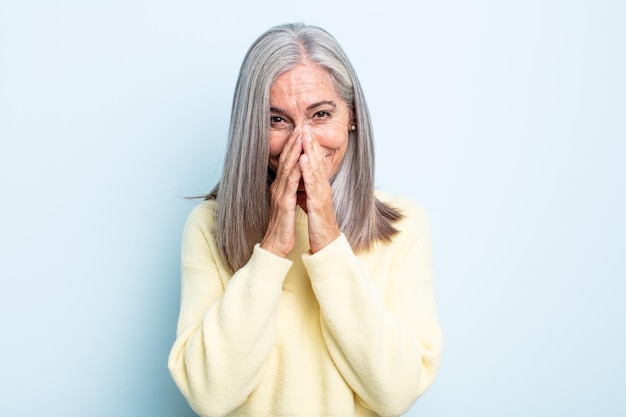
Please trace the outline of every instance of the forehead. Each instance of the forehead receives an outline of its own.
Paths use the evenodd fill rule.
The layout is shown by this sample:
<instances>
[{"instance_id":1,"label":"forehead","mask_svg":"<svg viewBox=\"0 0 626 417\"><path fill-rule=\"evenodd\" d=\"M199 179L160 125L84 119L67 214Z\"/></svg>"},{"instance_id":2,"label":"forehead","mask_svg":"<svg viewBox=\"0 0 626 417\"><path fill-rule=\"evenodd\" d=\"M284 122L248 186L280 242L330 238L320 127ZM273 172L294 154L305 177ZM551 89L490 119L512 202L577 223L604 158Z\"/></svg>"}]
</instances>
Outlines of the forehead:
<instances>
[{"instance_id":1,"label":"forehead","mask_svg":"<svg viewBox=\"0 0 626 417\"><path fill-rule=\"evenodd\" d=\"M334 81L328 71L319 65L311 63L297 64L295 67L279 75L274 81L270 90L270 100L272 101L287 97L302 96L320 97L325 96L331 96L335 99L338 95L334 83Z\"/></svg>"}]
</instances>

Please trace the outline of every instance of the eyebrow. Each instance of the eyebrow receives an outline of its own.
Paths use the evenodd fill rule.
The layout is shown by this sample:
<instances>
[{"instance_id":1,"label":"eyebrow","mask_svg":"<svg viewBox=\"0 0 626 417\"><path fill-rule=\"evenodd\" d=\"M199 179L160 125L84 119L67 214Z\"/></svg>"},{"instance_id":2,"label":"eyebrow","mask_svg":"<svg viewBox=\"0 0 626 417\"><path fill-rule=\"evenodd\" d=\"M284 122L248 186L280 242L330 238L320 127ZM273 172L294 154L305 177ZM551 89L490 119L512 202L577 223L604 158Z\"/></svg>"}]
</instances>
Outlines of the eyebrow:
<instances>
[{"instance_id":1,"label":"eyebrow","mask_svg":"<svg viewBox=\"0 0 626 417\"><path fill-rule=\"evenodd\" d=\"M324 105L329 105L333 107L334 110L337 106L337 105L334 101L330 100L326 100L318 102L317 102L310 105L305 109L308 111ZM277 107L270 107L270 112L286 116L288 114L284 110Z\"/></svg>"},{"instance_id":2,"label":"eyebrow","mask_svg":"<svg viewBox=\"0 0 626 417\"><path fill-rule=\"evenodd\" d=\"M275 113L282 115L286 115L286 112L283 110L279 108L275 107L270 107L270 112Z\"/></svg>"},{"instance_id":3,"label":"eyebrow","mask_svg":"<svg viewBox=\"0 0 626 417\"><path fill-rule=\"evenodd\" d=\"M324 100L326 101L322 101L309 105L306 110L309 111L315 108L325 105L329 105L336 109L337 105L334 101L328 100Z\"/></svg>"}]
</instances>

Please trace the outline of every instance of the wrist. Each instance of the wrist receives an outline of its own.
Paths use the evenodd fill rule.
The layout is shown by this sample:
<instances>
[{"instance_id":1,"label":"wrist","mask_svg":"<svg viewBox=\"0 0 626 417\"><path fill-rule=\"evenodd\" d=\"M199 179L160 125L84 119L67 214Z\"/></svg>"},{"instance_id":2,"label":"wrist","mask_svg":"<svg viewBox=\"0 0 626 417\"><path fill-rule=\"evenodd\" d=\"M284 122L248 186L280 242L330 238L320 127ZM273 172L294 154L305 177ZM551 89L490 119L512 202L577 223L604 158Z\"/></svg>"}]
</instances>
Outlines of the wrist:
<instances>
[{"instance_id":1,"label":"wrist","mask_svg":"<svg viewBox=\"0 0 626 417\"><path fill-rule=\"evenodd\" d=\"M261 242L259 246L263 249L271 253L281 257L286 258L291 250L287 248L287 245L281 245L276 243L274 239L269 238L265 237Z\"/></svg>"},{"instance_id":2,"label":"wrist","mask_svg":"<svg viewBox=\"0 0 626 417\"><path fill-rule=\"evenodd\" d=\"M336 231L326 234L323 238L321 237L314 241L310 241L310 249L313 254L320 251L332 243L340 236L340 232L337 227Z\"/></svg>"}]
</instances>

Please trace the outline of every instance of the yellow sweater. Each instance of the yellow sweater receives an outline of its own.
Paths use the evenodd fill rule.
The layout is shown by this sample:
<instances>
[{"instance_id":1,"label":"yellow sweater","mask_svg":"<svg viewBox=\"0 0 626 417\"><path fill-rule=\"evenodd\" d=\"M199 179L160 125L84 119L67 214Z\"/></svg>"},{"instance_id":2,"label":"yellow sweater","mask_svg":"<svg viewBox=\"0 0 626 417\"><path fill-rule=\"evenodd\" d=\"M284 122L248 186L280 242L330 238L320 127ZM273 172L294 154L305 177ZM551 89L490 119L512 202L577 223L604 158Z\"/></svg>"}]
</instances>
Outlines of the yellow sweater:
<instances>
[{"instance_id":1,"label":"yellow sweater","mask_svg":"<svg viewBox=\"0 0 626 417\"><path fill-rule=\"evenodd\" d=\"M256 246L248 263L234 274L229 273L220 259L214 237L214 201L204 201L193 210L185 226L182 250L182 297L176 340L171 351L168 365L173 378L193 409L202 416L308 416L312 417L395 416L403 414L432 383L439 366L442 343L433 296L430 236L427 218L422 209L406 199L383 197L384 201L397 208L406 216L395 225L400 230L391 243L376 243L370 251L355 254L343 234L324 249L314 254L309 252L306 214L298 208L295 247L286 260Z\"/></svg>"}]
</instances>

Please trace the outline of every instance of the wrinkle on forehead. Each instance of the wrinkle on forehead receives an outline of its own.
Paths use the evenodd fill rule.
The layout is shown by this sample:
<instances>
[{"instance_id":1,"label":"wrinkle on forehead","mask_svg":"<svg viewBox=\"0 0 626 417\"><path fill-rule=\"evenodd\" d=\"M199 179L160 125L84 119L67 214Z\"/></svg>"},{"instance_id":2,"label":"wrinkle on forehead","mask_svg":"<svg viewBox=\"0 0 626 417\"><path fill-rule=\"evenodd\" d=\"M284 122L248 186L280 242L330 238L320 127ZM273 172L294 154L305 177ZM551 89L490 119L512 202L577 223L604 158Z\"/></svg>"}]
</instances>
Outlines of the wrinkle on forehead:
<instances>
[{"instance_id":1,"label":"wrinkle on forehead","mask_svg":"<svg viewBox=\"0 0 626 417\"><path fill-rule=\"evenodd\" d=\"M305 108L317 102L330 101L347 105L335 89L334 81L326 69L316 64L308 63L298 64L290 70L278 76L272 85L270 92L270 106L278 108L283 111ZM329 90L333 93L328 94Z\"/></svg>"}]
</instances>

